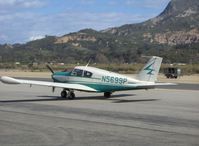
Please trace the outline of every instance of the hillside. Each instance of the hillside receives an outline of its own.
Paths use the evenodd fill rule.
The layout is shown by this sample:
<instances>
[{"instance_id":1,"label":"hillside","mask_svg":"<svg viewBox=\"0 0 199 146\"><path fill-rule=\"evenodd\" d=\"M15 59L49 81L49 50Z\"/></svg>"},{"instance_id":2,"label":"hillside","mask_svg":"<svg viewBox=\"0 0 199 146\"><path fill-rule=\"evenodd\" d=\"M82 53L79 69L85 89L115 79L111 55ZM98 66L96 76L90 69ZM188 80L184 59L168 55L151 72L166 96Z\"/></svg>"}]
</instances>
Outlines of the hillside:
<instances>
[{"instance_id":1,"label":"hillside","mask_svg":"<svg viewBox=\"0 0 199 146\"><path fill-rule=\"evenodd\" d=\"M112 34L119 36L125 36L133 38L136 42L137 36L141 37L143 41L147 41L153 43L171 45L171 46L178 45L186 44L197 43L199 42L199 8L199 1L197 0L172 0L168 5L166 8L160 15L145 22L138 24L123 25L123 26L116 28L114 28L103 31Z\"/></svg>"},{"instance_id":2,"label":"hillside","mask_svg":"<svg viewBox=\"0 0 199 146\"><path fill-rule=\"evenodd\" d=\"M140 55L156 55L164 57L164 62L168 62L199 63L199 0L172 0L160 15L145 22L137 24L127 24L120 27L111 28L101 31L97 31L90 29L86 29L59 37L53 36L47 36L43 39L29 42L25 44L4 45L0 45L0 60L3 62L11 62L18 61L26 63L35 61L42 62L48 62L52 61L69 63L82 62L87 62L91 57L94 62L105 63L111 62L118 63L132 63L141 61Z\"/></svg>"}]
</instances>

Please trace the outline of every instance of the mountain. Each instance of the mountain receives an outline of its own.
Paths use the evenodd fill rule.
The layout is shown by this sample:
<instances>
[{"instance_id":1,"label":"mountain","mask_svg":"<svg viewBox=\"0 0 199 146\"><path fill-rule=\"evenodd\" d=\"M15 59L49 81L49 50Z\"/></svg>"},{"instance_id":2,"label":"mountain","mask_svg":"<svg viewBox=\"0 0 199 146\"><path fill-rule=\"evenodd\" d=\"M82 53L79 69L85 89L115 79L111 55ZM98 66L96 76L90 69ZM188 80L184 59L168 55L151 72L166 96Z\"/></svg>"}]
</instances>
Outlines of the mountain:
<instances>
[{"instance_id":1,"label":"mountain","mask_svg":"<svg viewBox=\"0 0 199 146\"><path fill-rule=\"evenodd\" d=\"M125 36L130 37L137 41L138 35L144 42L147 41L153 43L161 44L174 45L180 45L185 44L198 43L199 41L199 1L197 0L171 0L165 10L158 16L147 21L139 24L136 24L124 25L120 27L116 28L114 28L103 31L114 35L121 36Z\"/></svg>"},{"instance_id":2,"label":"mountain","mask_svg":"<svg viewBox=\"0 0 199 146\"><path fill-rule=\"evenodd\" d=\"M40 62L46 62L51 61L71 63L80 62L87 62L91 57L94 62L105 63L125 63L140 62L140 55L156 55L164 57L164 62L168 62L199 63L199 0L171 0L168 5L162 13L156 17L141 23L135 24L127 24L120 27L116 27L98 31L91 29L86 29L59 37L53 36L47 36L42 39L29 42L25 44L4 45L0 45L0 60L3 62L11 62L18 61L26 63L35 61Z\"/></svg>"}]
</instances>

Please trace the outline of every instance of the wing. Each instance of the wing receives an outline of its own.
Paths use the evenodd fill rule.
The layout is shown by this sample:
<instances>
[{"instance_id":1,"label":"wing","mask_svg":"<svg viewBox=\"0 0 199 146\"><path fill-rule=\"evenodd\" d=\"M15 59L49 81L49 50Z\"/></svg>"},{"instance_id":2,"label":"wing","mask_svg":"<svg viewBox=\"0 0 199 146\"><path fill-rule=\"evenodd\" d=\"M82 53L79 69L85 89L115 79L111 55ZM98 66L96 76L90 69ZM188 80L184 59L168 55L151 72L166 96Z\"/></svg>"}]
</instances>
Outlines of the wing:
<instances>
[{"instance_id":1,"label":"wing","mask_svg":"<svg viewBox=\"0 0 199 146\"><path fill-rule=\"evenodd\" d=\"M175 83L155 83L155 86L164 86L175 85L179 85Z\"/></svg>"},{"instance_id":2,"label":"wing","mask_svg":"<svg viewBox=\"0 0 199 146\"><path fill-rule=\"evenodd\" d=\"M141 84L134 84L130 85L138 89L149 89L154 88L160 86L165 86L176 85L178 84L172 83L156 83L150 82L152 83L147 83L143 84L145 83Z\"/></svg>"},{"instance_id":3,"label":"wing","mask_svg":"<svg viewBox=\"0 0 199 146\"><path fill-rule=\"evenodd\" d=\"M36 85L45 86L52 87L63 88L82 91L92 92L96 92L97 90L94 89L84 85L78 84L61 83L51 82L41 81L27 80L17 79L5 76L2 76L0 79L3 83L10 84L23 84Z\"/></svg>"}]
</instances>

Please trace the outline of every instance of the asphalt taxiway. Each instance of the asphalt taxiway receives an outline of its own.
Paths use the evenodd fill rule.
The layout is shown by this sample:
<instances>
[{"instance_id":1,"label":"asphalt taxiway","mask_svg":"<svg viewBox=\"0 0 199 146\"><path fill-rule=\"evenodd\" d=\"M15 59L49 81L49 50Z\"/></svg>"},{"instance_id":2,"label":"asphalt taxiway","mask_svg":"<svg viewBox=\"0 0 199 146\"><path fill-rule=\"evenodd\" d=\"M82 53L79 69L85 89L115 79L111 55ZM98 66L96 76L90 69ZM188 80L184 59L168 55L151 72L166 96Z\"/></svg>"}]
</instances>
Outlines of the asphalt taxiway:
<instances>
[{"instance_id":1,"label":"asphalt taxiway","mask_svg":"<svg viewBox=\"0 0 199 146\"><path fill-rule=\"evenodd\" d=\"M188 83L177 83L177 86L160 86L156 88L167 89L173 89L177 90L175 89L184 90L199 90L199 82L198 84ZM24 77L26 78L22 77L16 77L19 79L35 80L46 81L51 81L52 83L52 79L50 78L43 78L29 77ZM172 80L168 80L165 82L169 82Z\"/></svg>"},{"instance_id":2,"label":"asphalt taxiway","mask_svg":"<svg viewBox=\"0 0 199 146\"><path fill-rule=\"evenodd\" d=\"M76 92L77 99L73 100L64 100L59 97L61 89L56 89L54 94L51 92L51 88L46 87L34 86L31 88L27 85L8 85L0 83L0 146L43 145L62 146L69 145L75 146L92 145L127 146L132 145L141 146L145 145L150 146L176 146L199 145L199 91L190 89L189 90L181 89L161 89L118 92L117 92L110 98L105 98L100 94L92 93ZM199 87L196 83L193 87Z\"/></svg>"}]
</instances>

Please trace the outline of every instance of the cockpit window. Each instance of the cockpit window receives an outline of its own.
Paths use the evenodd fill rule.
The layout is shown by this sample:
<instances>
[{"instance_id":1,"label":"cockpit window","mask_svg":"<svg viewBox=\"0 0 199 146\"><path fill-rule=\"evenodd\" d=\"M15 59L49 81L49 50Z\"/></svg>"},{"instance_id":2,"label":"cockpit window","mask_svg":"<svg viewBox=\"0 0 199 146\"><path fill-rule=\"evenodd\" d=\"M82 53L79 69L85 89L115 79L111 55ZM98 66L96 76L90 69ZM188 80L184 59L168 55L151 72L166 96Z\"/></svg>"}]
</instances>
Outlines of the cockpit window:
<instances>
[{"instance_id":1,"label":"cockpit window","mask_svg":"<svg viewBox=\"0 0 199 146\"><path fill-rule=\"evenodd\" d=\"M92 73L87 71L84 71L84 77L89 77L89 79L92 75Z\"/></svg>"},{"instance_id":2,"label":"cockpit window","mask_svg":"<svg viewBox=\"0 0 199 146\"><path fill-rule=\"evenodd\" d=\"M82 76L83 70L78 69L74 69L72 73L73 76Z\"/></svg>"},{"instance_id":3,"label":"cockpit window","mask_svg":"<svg viewBox=\"0 0 199 146\"><path fill-rule=\"evenodd\" d=\"M67 68L62 71L63 72L72 72L73 70L73 68Z\"/></svg>"}]
</instances>

